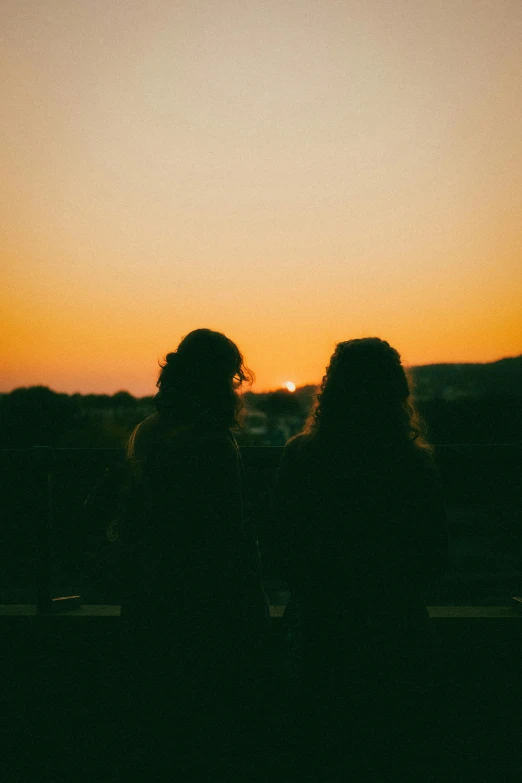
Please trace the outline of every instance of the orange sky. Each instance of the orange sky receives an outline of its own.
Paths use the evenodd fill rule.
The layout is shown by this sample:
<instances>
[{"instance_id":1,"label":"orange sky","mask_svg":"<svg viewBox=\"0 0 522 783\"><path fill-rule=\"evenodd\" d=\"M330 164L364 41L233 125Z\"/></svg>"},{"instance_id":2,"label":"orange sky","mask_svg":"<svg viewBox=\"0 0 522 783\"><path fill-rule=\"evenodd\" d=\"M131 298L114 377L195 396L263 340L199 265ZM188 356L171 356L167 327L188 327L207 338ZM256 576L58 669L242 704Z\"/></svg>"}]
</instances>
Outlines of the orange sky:
<instances>
[{"instance_id":1,"label":"orange sky","mask_svg":"<svg viewBox=\"0 0 522 783\"><path fill-rule=\"evenodd\" d=\"M288 379L300 384L319 381L336 341L368 335L382 336L399 349L406 363L488 361L522 352L522 4L517 0L447 2L267 0L263 3L181 0L76 3L69 0L4 0L1 7L3 120L1 129L0 258L2 281L0 392L22 385L43 384L60 391L153 393L158 361L191 329L204 326L221 330L237 342L257 376L256 390L275 388Z\"/></svg>"}]
</instances>

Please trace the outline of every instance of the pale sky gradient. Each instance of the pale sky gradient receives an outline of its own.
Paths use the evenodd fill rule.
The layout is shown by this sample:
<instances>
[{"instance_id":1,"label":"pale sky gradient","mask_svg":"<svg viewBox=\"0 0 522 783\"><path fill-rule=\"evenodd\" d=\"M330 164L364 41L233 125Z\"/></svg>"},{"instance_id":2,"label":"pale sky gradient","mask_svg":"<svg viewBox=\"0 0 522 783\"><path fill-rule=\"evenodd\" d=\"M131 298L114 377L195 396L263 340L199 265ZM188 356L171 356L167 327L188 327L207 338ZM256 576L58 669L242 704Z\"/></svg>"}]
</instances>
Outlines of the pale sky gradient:
<instances>
[{"instance_id":1,"label":"pale sky gradient","mask_svg":"<svg viewBox=\"0 0 522 783\"><path fill-rule=\"evenodd\" d=\"M371 334L390 340L409 365L448 361L489 361L522 352L522 2L518 0L365 0L233 1L211 0L3 0L0 10L2 88L0 210L2 288L0 392L22 385L43 384L60 391L153 393L159 359L193 328L205 326L223 331L238 343L258 378L254 390L319 381L336 341Z\"/></svg>"}]
</instances>

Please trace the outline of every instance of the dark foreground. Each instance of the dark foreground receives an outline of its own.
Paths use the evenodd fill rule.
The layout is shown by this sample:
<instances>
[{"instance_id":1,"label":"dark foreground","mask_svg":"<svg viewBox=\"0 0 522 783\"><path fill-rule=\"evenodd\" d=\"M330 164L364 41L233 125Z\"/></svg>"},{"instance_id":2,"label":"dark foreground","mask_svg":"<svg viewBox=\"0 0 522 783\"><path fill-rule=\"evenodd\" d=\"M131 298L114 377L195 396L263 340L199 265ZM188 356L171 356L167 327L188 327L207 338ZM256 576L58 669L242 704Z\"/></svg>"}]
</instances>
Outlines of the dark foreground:
<instances>
[{"instance_id":1,"label":"dark foreground","mask_svg":"<svg viewBox=\"0 0 522 783\"><path fill-rule=\"evenodd\" d=\"M129 680L126 665L129 651L122 648L118 617L111 617L105 606L99 614L85 607L72 617L1 616L4 738L9 740L0 760L2 781L102 781L125 780L219 781L332 781L336 780L501 781L519 778L522 768L519 734L522 711L520 660L522 619L512 616L509 610L489 611L482 617L466 617L464 611L432 618L436 648L433 668L434 682L423 712L411 711L376 695L367 701L360 693L358 707L333 700L334 707L326 716L294 694L284 673L280 624L273 620L269 666L254 689L247 683L243 692L233 693L221 682L214 693L192 691L193 699L177 698L168 671L156 671L152 686L139 688Z\"/></svg>"}]
</instances>

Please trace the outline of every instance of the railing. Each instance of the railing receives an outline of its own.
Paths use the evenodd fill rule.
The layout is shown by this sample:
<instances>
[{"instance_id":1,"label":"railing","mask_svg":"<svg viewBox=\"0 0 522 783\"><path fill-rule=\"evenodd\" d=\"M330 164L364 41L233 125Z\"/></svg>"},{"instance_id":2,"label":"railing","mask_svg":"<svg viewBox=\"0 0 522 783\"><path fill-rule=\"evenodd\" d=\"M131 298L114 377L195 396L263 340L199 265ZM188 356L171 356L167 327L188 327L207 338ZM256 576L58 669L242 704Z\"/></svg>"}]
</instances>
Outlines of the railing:
<instances>
[{"instance_id":1,"label":"railing","mask_svg":"<svg viewBox=\"0 0 522 783\"><path fill-rule=\"evenodd\" d=\"M522 550L522 447L515 445L441 445L436 448L436 458L446 491L452 547L449 574L438 595L433 595L434 605L457 603L508 604L512 595L520 595L522 584L520 554ZM105 467L121 459L124 453L119 449L57 449L37 447L32 449L0 451L4 487L2 495L4 522L0 532L4 537L3 553L11 558L4 563L4 587L7 573L12 585L16 580L13 569L16 558L10 546L16 539L18 548L26 546L25 574L17 580L31 579L37 595L36 603L40 612L49 612L56 589L63 594L59 581L67 585L67 592L77 592L78 565L81 555L78 551L78 522L86 495ZM263 537L271 490L282 449L243 447L242 451L251 502L262 548L277 545ZM53 575L58 563L67 571L57 577Z\"/></svg>"}]
</instances>

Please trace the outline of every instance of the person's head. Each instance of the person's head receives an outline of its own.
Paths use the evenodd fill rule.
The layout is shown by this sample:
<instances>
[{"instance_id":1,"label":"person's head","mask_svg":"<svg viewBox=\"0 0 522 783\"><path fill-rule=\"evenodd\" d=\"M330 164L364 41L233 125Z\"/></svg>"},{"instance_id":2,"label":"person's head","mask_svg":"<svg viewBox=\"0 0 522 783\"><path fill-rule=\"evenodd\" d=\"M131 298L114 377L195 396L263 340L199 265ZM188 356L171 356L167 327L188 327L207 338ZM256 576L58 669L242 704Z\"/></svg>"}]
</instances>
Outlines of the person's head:
<instances>
[{"instance_id":1,"label":"person's head","mask_svg":"<svg viewBox=\"0 0 522 783\"><path fill-rule=\"evenodd\" d=\"M419 445L426 445L422 437L422 424L411 399L409 383L398 352L385 341L375 337L368 337L338 343L331 358L318 393L317 402L308 422L308 432L359 443L386 443L415 442Z\"/></svg>"},{"instance_id":2,"label":"person's head","mask_svg":"<svg viewBox=\"0 0 522 783\"><path fill-rule=\"evenodd\" d=\"M159 391L155 399L156 408L159 412L183 423L200 423L229 428L237 425L237 418L242 405L237 390L245 382L252 383L253 373L245 366L241 352L233 342L223 334L209 329L198 329L191 332L183 338L175 351L167 354L165 362L160 365L161 369L157 383Z\"/></svg>"}]
</instances>

